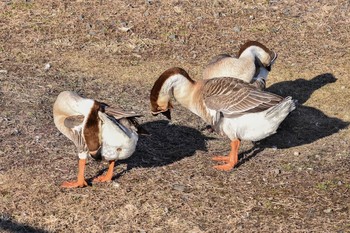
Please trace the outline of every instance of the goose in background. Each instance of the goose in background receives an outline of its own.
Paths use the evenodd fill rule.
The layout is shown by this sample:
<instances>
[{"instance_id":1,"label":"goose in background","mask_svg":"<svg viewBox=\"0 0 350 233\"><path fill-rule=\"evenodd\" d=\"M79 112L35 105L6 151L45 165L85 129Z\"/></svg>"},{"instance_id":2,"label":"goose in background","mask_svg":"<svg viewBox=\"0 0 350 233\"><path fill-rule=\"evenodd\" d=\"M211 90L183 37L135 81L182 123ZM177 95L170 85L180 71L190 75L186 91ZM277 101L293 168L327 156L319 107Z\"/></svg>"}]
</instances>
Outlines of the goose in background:
<instances>
[{"instance_id":1,"label":"goose in background","mask_svg":"<svg viewBox=\"0 0 350 233\"><path fill-rule=\"evenodd\" d=\"M220 77L231 77L239 79L252 84L261 90L265 89L267 77L270 71L273 64L277 58L277 53L269 49L264 45L257 41L249 41L241 46L236 58L230 55L226 54L221 54L216 56L212 58L205 68L203 72L203 79L208 79Z\"/></svg>"}]
</instances>

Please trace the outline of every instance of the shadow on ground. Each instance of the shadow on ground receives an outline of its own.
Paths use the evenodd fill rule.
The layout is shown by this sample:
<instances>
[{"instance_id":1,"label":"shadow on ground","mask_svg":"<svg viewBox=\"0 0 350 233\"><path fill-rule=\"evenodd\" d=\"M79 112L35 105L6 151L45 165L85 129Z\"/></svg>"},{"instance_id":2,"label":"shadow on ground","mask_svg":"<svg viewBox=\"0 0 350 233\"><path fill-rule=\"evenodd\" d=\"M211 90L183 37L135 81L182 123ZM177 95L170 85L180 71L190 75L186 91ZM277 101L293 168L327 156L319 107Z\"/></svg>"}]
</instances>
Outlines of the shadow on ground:
<instances>
[{"instance_id":1,"label":"shadow on ground","mask_svg":"<svg viewBox=\"0 0 350 233\"><path fill-rule=\"evenodd\" d=\"M18 223L9 219L4 219L0 218L0 231L3 230L7 232L14 232L19 233L23 232L30 233L48 233L48 231L44 230L34 227L24 224Z\"/></svg>"},{"instance_id":2,"label":"shadow on ground","mask_svg":"<svg viewBox=\"0 0 350 233\"><path fill-rule=\"evenodd\" d=\"M165 120L160 120L158 121L148 122L142 125L150 134L146 136L140 136L135 154L125 161L128 165L128 170L134 167L153 167L167 165L187 157L194 155L197 150L203 151L207 151L206 144L206 140L210 140L212 138L207 137L197 130L189 127L169 124L169 122Z\"/></svg>"},{"instance_id":3,"label":"shadow on ground","mask_svg":"<svg viewBox=\"0 0 350 233\"><path fill-rule=\"evenodd\" d=\"M242 164L261 152L266 148L271 148L273 147L281 149L289 148L308 144L338 132L338 131L347 127L349 123L337 118L329 117L320 110L312 107L301 105L309 99L313 92L328 84L336 82L337 79L330 73L326 73L317 76L310 80L300 79L293 81L287 81L274 84L267 88L267 91L283 96L291 96L298 101L297 109L290 113L290 114L280 126L277 133L267 138L255 143L255 146L250 150L240 153L240 158L245 158L239 163Z\"/></svg>"},{"instance_id":4,"label":"shadow on ground","mask_svg":"<svg viewBox=\"0 0 350 233\"><path fill-rule=\"evenodd\" d=\"M266 90L283 96L292 96L293 98L298 100L298 105L295 111L292 112L280 126L276 134L261 141L260 146L268 147L287 148L308 144L320 139L331 135L338 132L338 131L347 127L349 123L337 118L327 116L322 111L312 107L301 105L309 99L313 92L328 84L336 82L336 78L330 73L326 73L317 76L310 80L300 79L294 81L290 81L275 83Z\"/></svg>"}]
</instances>

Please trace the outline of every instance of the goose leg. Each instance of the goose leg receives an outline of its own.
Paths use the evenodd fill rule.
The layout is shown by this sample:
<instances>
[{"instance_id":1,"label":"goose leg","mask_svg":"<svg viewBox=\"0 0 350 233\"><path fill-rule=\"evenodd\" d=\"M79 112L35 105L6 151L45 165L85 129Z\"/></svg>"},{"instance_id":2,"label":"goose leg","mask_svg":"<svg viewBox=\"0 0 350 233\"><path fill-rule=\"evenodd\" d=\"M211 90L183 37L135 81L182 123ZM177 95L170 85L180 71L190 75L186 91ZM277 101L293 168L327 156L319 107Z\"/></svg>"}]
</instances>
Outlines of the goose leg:
<instances>
[{"instance_id":1,"label":"goose leg","mask_svg":"<svg viewBox=\"0 0 350 233\"><path fill-rule=\"evenodd\" d=\"M86 159L79 159L78 172L78 176L77 181L66 181L62 183L61 187L68 188L72 188L83 187L87 186L87 183L84 178L84 173L86 161Z\"/></svg>"},{"instance_id":2,"label":"goose leg","mask_svg":"<svg viewBox=\"0 0 350 233\"><path fill-rule=\"evenodd\" d=\"M226 162L226 164L214 166L214 168L219 170L226 171L230 171L238 162L238 151L240 144L240 140L236 139L232 141L231 142L231 150L228 156L217 156L212 158L212 160L217 161L222 161Z\"/></svg>"},{"instance_id":3,"label":"goose leg","mask_svg":"<svg viewBox=\"0 0 350 233\"><path fill-rule=\"evenodd\" d=\"M113 176L113 173L115 162L116 161L113 160L109 161L109 167L107 173L104 175L99 176L94 179L93 182L104 182L111 181Z\"/></svg>"}]
</instances>

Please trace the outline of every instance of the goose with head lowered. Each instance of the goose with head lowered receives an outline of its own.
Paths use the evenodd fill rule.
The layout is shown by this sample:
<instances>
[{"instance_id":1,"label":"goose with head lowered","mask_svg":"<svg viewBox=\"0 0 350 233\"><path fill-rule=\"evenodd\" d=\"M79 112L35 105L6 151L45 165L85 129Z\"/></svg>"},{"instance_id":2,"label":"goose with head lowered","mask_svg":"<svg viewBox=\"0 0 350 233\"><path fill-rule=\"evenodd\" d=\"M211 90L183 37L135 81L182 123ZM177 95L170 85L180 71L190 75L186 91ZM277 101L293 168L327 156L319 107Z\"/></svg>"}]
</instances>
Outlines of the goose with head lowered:
<instances>
[{"instance_id":1,"label":"goose with head lowered","mask_svg":"<svg viewBox=\"0 0 350 233\"><path fill-rule=\"evenodd\" d=\"M54 122L59 131L74 143L78 150L79 163L78 170L78 176L77 181L65 182L61 185L66 188L75 187L82 187L87 186L84 176L85 165L87 157L90 156L98 160L103 158L109 161L109 166L106 174L97 177L92 181L97 182L103 182L110 181L113 176L113 171L116 160L126 159L134 153L138 139L138 133L144 133L145 131L137 122L136 117L143 116L134 112L128 112L118 107L111 107L104 103L91 99L81 97L77 93L69 91L64 91L59 94L53 106L53 112Z\"/></svg>"},{"instance_id":2,"label":"goose with head lowered","mask_svg":"<svg viewBox=\"0 0 350 233\"><path fill-rule=\"evenodd\" d=\"M280 124L295 107L295 101L290 97L285 98L271 93L259 90L254 86L239 79L228 77L222 77L196 81L190 78L187 72L181 68L175 67L167 70L161 74L154 84L150 94L151 110L152 114L155 115L162 113L170 119L170 109L172 109L171 98L172 96L182 105L211 125L218 132L230 138L231 142L231 150L228 156L218 156L213 158L213 160L226 162L222 165L215 166L216 169L228 171L232 169L238 162L238 152L241 140L257 141L267 137L275 133Z\"/></svg>"},{"instance_id":3,"label":"goose with head lowered","mask_svg":"<svg viewBox=\"0 0 350 233\"><path fill-rule=\"evenodd\" d=\"M269 49L264 45L257 41L248 41L242 45L237 55L237 58L227 54L221 54L216 56L212 58L206 66L203 72L203 79L209 79L219 77L231 77L239 79L252 84L261 90L265 89L267 77L270 71L272 66L277 58L277 53Z\"/></svg>"}]
</instances>

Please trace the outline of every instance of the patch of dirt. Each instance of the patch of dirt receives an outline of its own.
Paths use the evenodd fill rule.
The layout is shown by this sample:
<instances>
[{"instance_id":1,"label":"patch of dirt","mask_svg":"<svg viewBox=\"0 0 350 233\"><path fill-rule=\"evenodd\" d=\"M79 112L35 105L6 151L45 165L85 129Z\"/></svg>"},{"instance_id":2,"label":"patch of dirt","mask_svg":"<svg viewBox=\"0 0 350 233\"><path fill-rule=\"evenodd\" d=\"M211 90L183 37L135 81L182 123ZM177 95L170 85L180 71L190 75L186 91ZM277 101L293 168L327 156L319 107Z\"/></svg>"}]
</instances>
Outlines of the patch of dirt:
<instances>
[{"instance_id":1,"label":"patch of dirt","mask_svg":"<svg viewBox=\"0 0 350 233\"><path fill-rule=\"evenodd\" d=\"M7 0L0 3L0 193L0 229L4 232L301 232L350 232L350 128L350 97L349 64L350 38L349 1L342 0L331 3L327 1L196 1L106 1L16 1ZM290 95L299 100L299 106L282 124L277 134L257 143L243 142L240 151L240 165L231 172L220 172L213 169L212 155L229 153L229 139L203 130L205 123L175 102L172 125L161 116L153 117L149 111L149 92L155 80L164 70L173 66L184 67L194 79L200 79L203 68L212 57L220 53L235 54L241 44L248 40L258 40L277 52L279 56L268 79L268 90L284 96ZM136 152L132 157L116 164L114 182L94 185L81 189L68 190L60 188L61 182L76 178L77 159L75 146L55 129L52 117L52 106L57 94L64 90L73 90L83 95L145 114L140 120L151 135L140 137ZM107 164L89 160L85 176L90 179L107 169Z\"/></svg>"}]
</instances>

